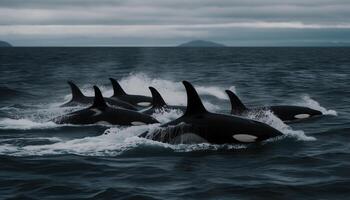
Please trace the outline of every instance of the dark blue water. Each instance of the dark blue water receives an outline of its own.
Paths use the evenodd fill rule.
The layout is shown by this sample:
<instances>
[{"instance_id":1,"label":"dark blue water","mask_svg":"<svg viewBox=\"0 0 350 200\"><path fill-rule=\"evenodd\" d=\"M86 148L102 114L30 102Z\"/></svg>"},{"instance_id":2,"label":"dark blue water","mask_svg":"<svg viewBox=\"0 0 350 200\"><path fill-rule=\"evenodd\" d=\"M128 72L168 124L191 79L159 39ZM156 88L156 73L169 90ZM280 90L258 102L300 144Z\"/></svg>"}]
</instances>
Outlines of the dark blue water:
<instances>
[{"instance_id":1,"label":"dark blue water","mask_svg":"<svg viewBox=\"0 0 350 200\"><path fill-rule=\"evenodd\" d=\"M350 124L350 48L160 48L0 48L0 199L31 199L347 199L350 194L350 142L349 138ZM224 90L229 88L236 91L247 105L264 105L287 104L308 106L322 111L326 116L317 119L286 125L271 114L260 119L253 115L248 117L265 122L282 131L286 136L279 140L256 145L169 145L138 138L137 135L154 126L122 127L57 125L48 121L54 117L80 108L63 109L58 106L69 99L70 90L65 81L73 79L88 94L93 95L92 85L100 85L105 96L112 95L109 77L117 78L128 93L151 95L147 88L151 85L158 89L168 103L185 105L186 97L181 81L187 80L193 83L198 90L208 109L214 112L227 113L230 107ZM175 111L154 116L163 123L178 117L182 114Z\"/></svg>"}]
</instances>

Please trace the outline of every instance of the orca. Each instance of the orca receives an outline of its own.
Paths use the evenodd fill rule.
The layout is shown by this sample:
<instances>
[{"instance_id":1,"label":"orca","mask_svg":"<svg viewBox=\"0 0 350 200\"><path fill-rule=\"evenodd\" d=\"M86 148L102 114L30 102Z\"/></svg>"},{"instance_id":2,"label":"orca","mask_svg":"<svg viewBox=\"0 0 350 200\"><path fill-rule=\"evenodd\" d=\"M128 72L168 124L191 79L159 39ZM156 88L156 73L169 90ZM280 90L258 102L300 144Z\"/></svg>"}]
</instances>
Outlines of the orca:
<instances>
[{"instance_id":1,"label":"orca","mask_svg":"<svg viewBox=\"0 0 350 200\"><path fill-rule=\"evenodd\" d=\"M80 125L91 124L99 124L122 125L142 125L147 124L160 123L151 116L134 111L120 108L114 108L107 105L103 97L101 92L98 87L94 86L95 96L93 103L93 105L85 109L81 110L65 115L54 118L52 121L59 124L76 124Z\"/></svg>"},{"instance_id":2,"label":"orca","mask_svg":"<svg viewBox=\"0 0 350 200\"><path fill-rule=\"evenodd\" d=\"M283 135L282 133L266 124L256 121L236 116L212 113L207 111L194 87L188 81L182 81L186 89L187 97L187 107L184 115L177 119L161 126L155 130L142 133L139 137L143 137L149 139L166 143L176 144L181 143L201 143L224 144L237 144L255 143Z\"/></svg>"},{"instance_id":3,"label":"orca","mask_svg":"<svg viewBox=\"0 0 350 200\"><path fill-rule=\"evenodd\" d=\"M154 114L155 112L164 111L175 110L179 110L183 112L185 112L186 108L185 106L169 105L167 105L162 97L158 91L153 87L149 87L150 90L152 95L152 107L147 109L143 111L141 111L142 113L150 115Z\"/></svg>"},{"instance_id":4,"label":"orca","mask_svg":"<svg viewBox=\"0 0 350 200\"><path fill-rule=\"evenodd\" d=\"M133 105L134 106L143 107L147 107L151 106L152 102L152 98L147 96L139 95L134 95L128 94L124 91L120 85L115 79L111 78L110 79L110 80L112 84L114 92L114 94L109 98L114 99L116 99L124 101L129 103Z\"/></svg>"},{"instance_id":5,"label":"orca","mask_svg":"<svg viewBox=\"0 0 350 200\"><path fill-rule=\"evenodd\" d=\"M293 122L302 120L317 116L321 116L322 112L307 107L297 106L284 105L272 106L261 107L247 108L241 101L235 93L229 90L225 90L229 97L231 104L231 114L236 115L244 115L248 113L249 112L256 112L269 110L280 119L285 122Z\"/></svg>"},{"instance_id":6,"label":"orca","mask_svg":"<svg viewBox=\"0 0 350 200\"><path fill-rule=\"evenodd\" d=\"M94 99L94 97L85 96L78 87L78 86L71 81L67 81L70 86L72 94L72 99L68 102L60 106L61 107L68 107L86 105L90 105L93 103ZM126 102L122 101L118 99L113 99L105 98L105 100L108 104L112 106L119 107L131 110L136 110L138 109L134 106Z\"/></svg>"}]
</instances>

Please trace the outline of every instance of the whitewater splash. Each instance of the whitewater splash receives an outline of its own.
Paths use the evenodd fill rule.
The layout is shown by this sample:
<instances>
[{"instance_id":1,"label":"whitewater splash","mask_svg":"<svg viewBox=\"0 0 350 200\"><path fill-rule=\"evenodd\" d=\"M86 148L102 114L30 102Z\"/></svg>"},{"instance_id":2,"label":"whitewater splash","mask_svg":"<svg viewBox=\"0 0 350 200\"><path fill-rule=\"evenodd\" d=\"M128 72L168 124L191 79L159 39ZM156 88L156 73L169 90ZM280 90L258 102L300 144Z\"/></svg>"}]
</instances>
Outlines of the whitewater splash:
<instances>
[{"instance_id":1,"label":"whitewater splash","mask_svg":"<svg viewBox=\"0 0 350 200\"><path fill-rule=\"evenodd\" d=\"M151 125L147 125L127 127L119 127L117 126L106 129L102 135L91 137L86 137L78 139L62 140L54 139L51 144L40 145L32 145L20 146L9 144L0 145L0 154L16 156L47 155L52 155L71 154L89 156L115 156L130 152L146 152L150 149L160 152L168 151L173 152L213 151L222 150L232 150L248 148L248 145L235 145L195 144L168 144L137 137L145 131L151 131L159 128L159 124L153 124ZM294 131L271 113L272 112L267 111L263 113L252 113L246 117L248 118L261 121L270 125L284 133L288 137L292 137L298 140L309 141L316 140L312 137L306 136L303 131ZM171 111L169 112L160 112L153 115L158 119L163 120L166 122L181 115L181 112L175 111Z\"/></svg>"},{"instance_id":2,"label":"whitewater splash","mask_svg":"<svg viewBox=\"0 0 350 200\"><path fill-rule=\"evenodd\" d=\"M51 104L39 104L35 106L29 106L22 108L20 108L9 106L1 108L11 117L6 117L0 118L0 129L11 130L20 130L41 129L47 129L59 127L63 126L56 124L50 120L58 116L63 115L76 110L82 109L82 107L64 108L59 107L60 104L56 103Z\"/></svg>"},{"instance_id":3,"label":"whitewater splash","mask_svg":"<svg viewBox=\"0 0 350 200\"><path fill-rule=\"evenodd\" d=\"M183 112L179 110L174 110L175 109L171 110L157 110L152 116L156 119L162 124L163 124L176 119L182 116L183 114Z\"/></svg>"},{"instance_id":4,"label":"whitewater splash","mask_svg":"<svg viewBox=\"0 0 350 200\"><path fill-rule=\"evenodd\" d=\"M5 119L0 119L0 129L13 130L21 130L40 129L45 129L57 127L58 125L53 122L36 122L32 121L29 119L17 119L3 118Z\"/></svg>"},{"instance_id":5,"label":"whitewater splash","mask_svg":"<svg viewBox=\"0 0 350 200\"><path fill-rule=\"evenodd\" d=\"M143 73L132 73L126 77L121 79L120 82L121 86L131 93L137 94L150 95L150 91L148 89L149 86L156 88L162 95L166 102L170 104L177 105L186 105L186 96L185 89L181 81L174 82L174 81L156 78L150 78L147 74ZM224 91L225 88L218 87L214 86L196 86L198 93L204 95L209 95L214 96L220 99L228 99Z\"/></svg>"},{"instance_id":6,"label":"whitewater splash","mask_svg":"<svg viewBox=\"0 0 350 200\"><path fill-rule=\"evenodd\" d=\"M132 151L146 152L150 149L158 149L158 152L163 152L167 150L175 152L209 151L216 151L220 149L237 149L248 148L244 145L224 145L202 144L181 144L175 145L163 143L143 138L138 137L138 135L148 130L156 128L157 125L146 125L142 126L137 126L124 128L118 127L107 129L104 134L94 137L87 137L80 139L75 139L66 141L62 141L55 138L56 143L44 145L37 145L17 146L8 144L0 145L0 154L15 156L29 156L36 155L40 156L45 155L52 155L71 154L87 156L115 156Z\"/></svg>"},{"instance_id":7,"label":"whitewater splash","mask_svg":"<svg viewBox=\"0 0 350 200\"><path fill-rule=\"evenodd\" d=\"M127 93L132 94L136 94L150 96L152 95L147 87L151 86L157 89L164 99L167 104L172 105L186 105L187 98L186 94L185 89L181 81L175 81L150 77L144 73L132 73L127 76L122 78L118 81L122 87ZM200 95L208 95L213 96L219 99L229 99L224 91L227 88L212 86L195 86ZM83 93L87 96L94 96L94 91L91 84L88 84L80 86ZM98 86L103 94L103 96L108 97L113 95L113 91L112 86L108 87L104 86ZM208 110L215 111L219 110L220 106L207 101L202 101ZM64 97L65 102L71 99L71 95L69 94ZM229 89L235 90L235 86L230 86Z\"/></svg>"},{"instance_id":8,"label":"whitewater splash","mask_svg":"<svg viewBox=\"0 0 350 200\"><path fill-rule=\"evenodd\" d=\"M78 139L63 140L52 137L50 144L45 144L18 146L12 144L8 144L4 139L0 145L0 154L19 156L38 155L65 154L112 156L131 151L135 151L155 148L162 152L166 150L178 152L205 151L211 150L215 151L219 149L238 149L247 148L247 145L223 145L201 144L182 144L172 145L137 137L137 136L145 131L157 128L159 124L149 125L130 127L118 127L116 126L106 127L106 131L99 136L86 137ZM81 108L82 107L66 108L60 108L59 106L62 102L57 102L47 105L41 105L39 110L37 106L33 107L16 109L8 108L5 109L1 108L2 112L11 112L16 113L17 117L13 119L5 118L0 118L0 130L18 129L19 130L42 129L50 129L60 127L66 125L59 125L47 121L55 117ZM152 86L158 89L168 104L179 105L186 105L186 93L182 83L164 79L152 78L142 73L136 73L123 78L119 81L123 88L131 94L136 94L151 95L147 86ZM263 113L251 113L245 117L266 123L285 134L285 136L305 141L312 141L316 138L308 136L301 130L294 130L283 122L269 111L263 111ZM200 95L209 95L221 100L228 98L224 92L225 88L213 86L207 87L201 85L196 87ZM183 113L180 111L172 110L167 112L163 111L155 113L153 116L163 124L180 117ZM336 115L336 111L327 109L323 107L316 101L305 95L300 105L305 106L320 110L323 114ZM204 101L205 106L210 110L216 112L221 112L229 109L215 102ZM93 91L91 85L85 85L81 88L85 94L89 96L93 96ZM111 87L100 87L105 96L110 96L113 92ZM66 95L64 99L69 100L71 95ZM235 91L235 87L230 85L229 89ZM30 140L30 138L21 138L24 140Z\"/></svg>"},{"instance_id":9,"label":"whitewater splash","mask_svg":"<svg viewBox=\"0 0 350 200\"><path fill-rule=\"evenodd\" d=\"M302 97L302 102L297 103L297 105L302 106L308 107L319 111L322 112L323 115L330 115L337 116L337 112L334 110L328 110L320 105L319 102L318 102L307 95L306 95Z\"/></svg>"},{"instance_id":10,"label":"whitewater splash","mask_svg":"<svg viewBox=\"0 0 350 200\"><path fill-rule=\"evenodd\" d=\"M273 112L269 110L261 110L257 111L253 111L246 114L245 117L246 117L250 119L256 120L267 124L283 133L285 136L290 137L296 138L297 140L308 141L312 141L316 140L316 138L311 136L307 136L302 130L294 130L289 126L283 122L283 121L273 114Z\"/></svg>"},{"instance_id":11,"label":"whitewater splash","mask_svg":"<svg viewBox=\"0 0 350 200\"><path fill-rule=\"evenodd\" d=\"M248 145L240 145L234 144L230 145L200 144L168 144L137 137L145 131L151 131L159 128L159 124L153 124L149 125L126 127L112 127L107 129L102 135L93 137L86 137L79 139L72 139L67 141L61 140L57 140L53 144L39 145L16 146L11 144L0 145L0 154L16 156L41 155L50 155L71 154L89 156L116 156L125 153L137 151L142 152L147 152L150 148L158 152L164 152L164 150L172 152L214 151L221 150L232 150L248 148ZM301 131L294 131L271 113L272 112L267 112L262 115L261 113L253 113L246 117L264 122L274 127L284 133L288 137L292 137L298 140L309 141L315 140L315 138L307 136ZM163 113L166 118L167 117L175 117L173 112L169 113ZM159 119L160 117L161 119L162 113L157 113Z\"/></svg>"}]
</instances>

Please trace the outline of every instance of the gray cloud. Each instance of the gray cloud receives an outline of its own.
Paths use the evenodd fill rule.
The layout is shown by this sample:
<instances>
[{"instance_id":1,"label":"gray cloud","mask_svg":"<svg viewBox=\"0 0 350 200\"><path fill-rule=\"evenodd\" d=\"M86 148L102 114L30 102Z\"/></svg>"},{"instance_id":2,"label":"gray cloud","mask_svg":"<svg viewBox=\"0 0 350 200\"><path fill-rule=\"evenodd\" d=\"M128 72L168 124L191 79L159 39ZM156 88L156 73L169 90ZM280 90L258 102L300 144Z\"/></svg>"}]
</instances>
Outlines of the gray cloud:
<instances>
[{"instance_id":1,"label":"gray cloud","mask_svg":"<svg viewBox=\"0 0 350 200\"><path fill-rule=\"evenodd\" d=\"M108 40L111 45L137 45L136 40L139 44L148 45L165 45L188 39L214 39L231 44L237 44L238 35L244 34L240 44L249 44L253 41L264 41L258 33L260 29L264 34L282 33L287 35L290 42L312 42L319 40L326 42L348 42L349 38L339 33L347 33L350 28L350 0L312 0L308 1L302 0L216 0L155 0L151 1L123 0L23 0L0 0L0 39L9 40L19 44L30 44L30 40L35 45L40 38L46 39L67 45L67 37L84 45L87 41L93 45L104 45ZM325 32L328 37L318 37L312 36L307 32L312 32L321 36ZM273 42L273 39L265 39L265 41Z\"/></svg>"},{"instance_id":2,"label":"gray cloud","mask_svg":"<svg viewBox=\"0 0 350 200\"><path fill-rule=\"evenodd\" d=\"M84 24L88 25L97 24L112 24L116 25L125 24L168 24L217 23L243 21L295 21L307 23L348 23L350 18L350 1L344 0L335 0L331 1L321 0L304 1L298 0L293 1L289 0L268 0L264 1L258 0L245 1L231 0L212 1L204 0L182 0L178 1L164 0L158 0L150 2L145 1L123 0L119 1L105 0L96 1L88 0L75 0L71 1L63 0L52 0L48 1L40 0L2 0L0 3L0 24L11 24L22 25L31 24L36 25L40 24L51 25L64 24L68 25L77 24Z\"/></svg>"}]
</instances>

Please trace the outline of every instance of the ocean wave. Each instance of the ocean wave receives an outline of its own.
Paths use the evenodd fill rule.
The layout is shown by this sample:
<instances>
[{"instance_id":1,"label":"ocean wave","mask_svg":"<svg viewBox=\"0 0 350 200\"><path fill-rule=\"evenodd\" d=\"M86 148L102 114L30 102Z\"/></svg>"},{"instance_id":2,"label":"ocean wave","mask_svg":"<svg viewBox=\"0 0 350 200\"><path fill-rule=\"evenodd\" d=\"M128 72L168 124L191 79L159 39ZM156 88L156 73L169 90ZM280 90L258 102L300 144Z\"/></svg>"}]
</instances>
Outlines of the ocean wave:
<instances>
[{"instance_id":1,"label":"ocean wave","mask_svg":"<svg viewBox=\"0 0 350 200\"><path fill-rule=\"evenodd\" d=\"M265 123L276 129L280 131L288 137L292 137L298 139L296 140L308 141L312 141L316 140L316 138L311 136L307 136L302 130L294 130L289 126L283 122L283 121L273 114L273 112L269 110L259 110L261 111L250 112L246 115L245 116L245 117Z\"/></svg>"},{"instance_id":2,"label":"ocean wave","mask_svg":"<svg viewBox=\"0 0 350 200\"><path fill-rule=\"evenodd\" d=\"M320 103L310 97L311 96L306 95L302 97L302 102L297 103L297 105L302 106L308 107L319 111L323 113L321 114L328 115L337 116L337 112L334 110L329 110L321 106Z\"/></svg>"},{"instance_id":3,"label":"ocean wave","mask_svg":"<svg viewBox=\"0 0 350 200\"><path fill-rule=\"evenodd\" d=\"M34 96L33 95L27 92L25 92L5 86L0 86L0 93L3 101L3 99L5 99L18 98L30 96Z\"/></svg>"},{"instance_id":4,"label":"ocean wave","mask_svg":"<svg viewBox=\"0 0 350 200\"><path fill-rule=\"evenodd\" d=\"M196 144L169 144L160 142L138 137L142 133L146 131L151 131L158 128L160 124L149 125L126 127L112 127L107 129L103 134L98 136L67 140L57 140L54 143L42 145L37 145L17 146L9 144L0 145L0 154L13 155L11 156L52 155L70 154L88 156L118 156L130 152L147 151L152 149L158 152L162 152L165 150L173 152L185 152L208 151L231 151L249 148L249 145L231 144L219 145L206 143ZM286 137L296 138L298 140L309 141L316 140L312 137L307 136L301 131L295 131L275 118L271 119L272 113L266 114L266 118L258 117L251 115L250 118L259 120L269 124L282 131ZM268 141L268 143L278 141L278 139Z\"/></svg>"},{"instance_id":5,"label":"ocean wave","mask_svg":"<svg viewBox=\"0 0 350 200\"><path fill-rule=\"evenodd\" d=\"M57 124L51 121L47 121L43 122L33 121L29 119L23 118L18 119L6 118L0 118L0 130L32 130L49 129L67 127L78 127L82 128L87 127L100 126L109 128L110 127L117 126L115 125L111 125L103 123L91 124L85 125L65 124Z\"/></svg>"},{"instance_id":6,"label":"ocean wave","mask_svg":"<svg viewBox=\"0 0 350 200\"><path fill-rule=\"evenodd\" d=\"M5 140L0 147L0 154L6 154L18 156L35 155L68 154L103 156L112 156L119 155L125 152L148 148L159 148L161 152L165 149L176 152L209 151L242 149L249 147L246 145L224 145L202 144L182 144L172 145L137 137L140 134L147 130L159 127L159 123L153 125L149 125L132 127L106 126L107 130L101 135L60 141L55 139L49 144L45 144L18 146L11 144L7 144ZM57 116L82 108L83 107L63 108L59 107L60 103L54 101L54 103L32 107L20 106L16 106L4 109L5 112L12 109L12 111L17 112L17 118L0 118L0 129L9 130L50 129L67 126L86 127L75 125L59 125L49 121L51 119ZM132 73L125 77L121 78L119 82L126 91L131 94L151 95L147 87L152 86L158 89L168 104L179 105L186 105L186 93L182 83L164 79L152 78L143 73ZM294 130L283 122L269 111L263 111L257 113L251 112L246 117L250 119L257 120L270 125L283 133L287 137L293 138L304 141L313 141L317 138L308 136L302 130ZM227 99L224 88L216 86L206 86L200 85L196 87L200 95L210 95L220 99ZM162 123L166 123L179 117L183 114L181 111L175 110L157 112L152 116ZM325 113L337 115L335 111L325 109L317 102L309 97L305 97L304 106L312 107ZM225 110L220 105L205 100L204 103L208 110L217 112ZM85 94L89 96L93 96L93 91L91 85L83 85L82 89ZM102 86L101 89L105 96L111 96L113 92L111 87ZM64 97L67 101L71 95L65 95ZM235 86L230 86L229 89L235 91Z\"/></svg>"},{"instance_id":7,"label":"ocean wave","mask_svg":"<svg viewBox=\"0 0 350 200\"><path fill-rule=\"evenodd\" d=\"M155 112L152 116L157 119L160 123L166 123L168 122L176 119L183 115L183 112L179 110L173 109L169 110L159 110Z\"/></svg>"},{"instance_id":8,"label":"ocean wave","mask_svg":"<svg viewBox=\"0 0 350 200\"><path fill-rule=\"evenodd\" d=\"M59 126L53 122L43 122L43 123L31 121L30 119L20 119L2 118L4 119L0 119L0 129L11 130L11 129L22 130L37 129L41 129L54 128Z\"/></svg>"},{"instance_id":9,"label":"ocean wave","mask_svg":"<svg viewBox=\"0 0 350 200\"><path fill-rule=\"evenodd\" d=\"M146 125L144 126L121 128L110 128L102 135L94 137L87 137L79 139L75 139L66 141L60 141L52 144L40 145L17 146L9 144L0 145L0 154L15 156L34 156L55 155L70 154L86 156L117 156L130 151L138 151L138 149L143 152L148 151L148 149L158 149L158 152L162 152L166 149L173 152L182 152L205 151L230 150L243 149L248 147L245 145L219 145L202 143L204 144L179 144L175 145L171 144L163 143L147 139L138 137L138 135L155 125Z\"/></svg>"}]
</instances>

